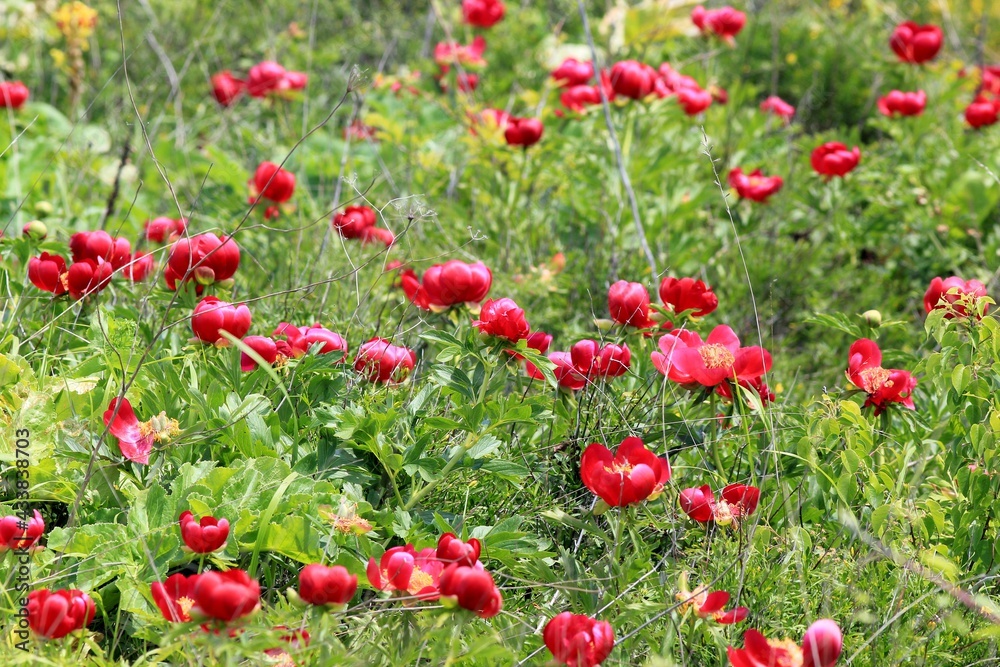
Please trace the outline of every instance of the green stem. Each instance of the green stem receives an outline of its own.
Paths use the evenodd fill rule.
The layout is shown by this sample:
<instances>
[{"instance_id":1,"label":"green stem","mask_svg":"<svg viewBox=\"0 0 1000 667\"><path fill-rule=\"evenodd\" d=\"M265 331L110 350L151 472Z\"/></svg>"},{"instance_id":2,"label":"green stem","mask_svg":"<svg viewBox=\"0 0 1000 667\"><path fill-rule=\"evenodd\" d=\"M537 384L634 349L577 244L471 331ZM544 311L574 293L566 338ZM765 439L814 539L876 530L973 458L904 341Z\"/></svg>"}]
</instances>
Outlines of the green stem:
<instances>
[{"instance_id":1,"label":"green stem","mask_svg":"<svg viewBox=\"0 0 1000 667\"><path fill-rule=\"evenodd\" d=\"M723 475L724 471L719 444L718 429L718 421L716 413L716 406L717 400L716 395L713 390L710 399L710 409L711 415L710 436L711 442L710 446L713 462L719 475Z\"/></svg>"}]
</instances>

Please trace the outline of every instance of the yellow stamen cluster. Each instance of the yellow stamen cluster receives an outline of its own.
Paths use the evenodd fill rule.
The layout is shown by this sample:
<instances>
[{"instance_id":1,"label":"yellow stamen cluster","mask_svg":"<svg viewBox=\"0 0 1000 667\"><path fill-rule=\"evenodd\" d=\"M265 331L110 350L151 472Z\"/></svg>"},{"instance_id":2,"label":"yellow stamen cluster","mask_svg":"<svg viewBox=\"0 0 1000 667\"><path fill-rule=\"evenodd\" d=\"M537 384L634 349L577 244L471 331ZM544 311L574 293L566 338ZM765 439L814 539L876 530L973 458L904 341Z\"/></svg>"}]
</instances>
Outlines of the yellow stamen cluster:
<instances>
[{"instance_id":1,"label":"yellow stamen cluster","mask_svg":"<svg viewBox=\"0 0 1000 667\"><path fill-rule=\"evenodd\" d=\"M706 344L699 347L699 352L705 364L706 368L712 369L725 368L731 367L735 360L734 356L730 350L723 345L719 344Z\"/></svg>"},{"instance_id":2,"label":"yellow stamen cluster","mask_svg":"<svg viewBox=\"0 0 1000 667\"><path fill-rule=\"evenodd\" d=\"M886 385L891 374L889 370L885 369L880 366L875 366L861 371L862 387L866 393L873 394Z\"/></svg>"},{"instance_id":3,"label":"yellow stamen cluster","mask_svg":"<svg viewBox=\"0 0 1000 667\"><path fill-rule=\"evenodd\" d=\"M165 411L161 411L159 415L153 417L149 420L145 422L140 422L139 426L140 434L144 436L152 435L156 442L168 442L174 437L181 433L177 419L167 418Z\"/></svg>"}]
</instances>

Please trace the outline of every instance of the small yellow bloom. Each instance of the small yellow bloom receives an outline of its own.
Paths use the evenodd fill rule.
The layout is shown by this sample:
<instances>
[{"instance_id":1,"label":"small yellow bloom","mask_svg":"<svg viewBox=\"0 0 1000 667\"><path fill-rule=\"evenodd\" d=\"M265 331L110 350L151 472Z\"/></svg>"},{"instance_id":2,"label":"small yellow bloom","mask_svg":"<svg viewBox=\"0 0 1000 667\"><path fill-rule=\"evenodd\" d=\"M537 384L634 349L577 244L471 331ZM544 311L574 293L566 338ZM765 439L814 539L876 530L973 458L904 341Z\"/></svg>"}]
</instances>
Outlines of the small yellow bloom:
<instances>
[{"instance_id":1,"label":"small yellow bloom","mask_svg":"<svg viewBox=\"0 0 1000 667\"><path fill-rule=\"evenodd\" d=\"M82 41L87 39L93 34L97 19L97 11L77 0L72 2L61 5L52 15L58 28L68 41Z\"/></svg>"}]
</instances>

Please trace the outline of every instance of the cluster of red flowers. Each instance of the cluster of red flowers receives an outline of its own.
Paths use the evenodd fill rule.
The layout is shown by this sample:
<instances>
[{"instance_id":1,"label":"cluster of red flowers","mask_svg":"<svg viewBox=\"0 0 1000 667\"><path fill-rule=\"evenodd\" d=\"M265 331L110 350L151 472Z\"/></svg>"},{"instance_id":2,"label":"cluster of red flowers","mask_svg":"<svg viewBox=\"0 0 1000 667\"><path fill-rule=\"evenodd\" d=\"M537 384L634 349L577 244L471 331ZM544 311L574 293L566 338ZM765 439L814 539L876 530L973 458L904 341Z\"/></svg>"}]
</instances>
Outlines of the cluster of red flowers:
<instances>
[{"instance_id":1,"label":"cluster of red flowers","mask_svg":"<svg viewBox=\"0 0 1000 667\"><path fill-rule=\"evenodd\" d=\"M433 56L439 70L435 77L444 92L449 88L446 79L451 72L453 67L457 66L456 86L460 92L472 93L478 87L479 77L476 71L484 67L487 63L483 57L486 49L486 39L479 34L469 45L464 45L454 42L440 42L435 47Z\"/></svg>"},{"instance_id":2,"label":"cluster of red flowers","mask_svg":"<svg viewBox=\"0 0 1000 667\"><path fill-rule=\"evenodd\" d=\"M714 35L730 45L735 44L735 38L743 28L746 22L746 15L730 6L726 6L718 9L708 10L699 5L692 10L691 17L692 21L704 36Z\"/></svg>"},{"instance_id":3,"label":"cluster of red flowers","mask_svg":"<svg viewBox=\"0 0 1000 667\"><path fill-rule=\"evenodd\" d=\"M133 282L142 281L153 269L153 258L140 250L132 254L130 242L124 238L114 238L102 230L91 232L80 232L72 236L69 244L73 261L68 267L63 256L43 252L28 262L28 276L33 285L42 290L50 292L57 296L68 293L75 301L103 290L110 283L113 273L117 272Z\"/></svg>"},{"instance_id":4,"label":"cluster of red flowers","mask_svg":"<svg viewBox=\"0 0 1000 667\"><path fill-rule=\"evenodd\" d=\"M356 239L365 244L379 242L388 247L394 243L395 237L390 230L376 226L376 214L374 210L364 205L352 205L347 207L342 211L335 214L332 220L333 228L345 239Z\"/></svg>"},{"instance_id":5,"label":"cluster of red flowers","mask_svg":"<svg viewBox=\"0 0 1000 667\"><path fill-rule=\"evenodd\" d=\"M794 665L804 667L834 667L842 651L843 638L839 627L832 619L822 619L813 623L807 630L800 645L790 640L769 640L756 630L747 630L744 636L744 649L727 648L727 652L731 667L773 667L781 665Z\"/></svg>"},{"instance_id":6,"label":"cluster of red flowers","mask_svg":"<svg viewBox=\"0 0 1000 667\"><path fill-rule=\"evenodd\" d=\"M286 70L282 65L273 61L262 61L250 69L245 79L236 78L228 69L211 76L212 95L222 107L227 107L245 93L258 98L283 95L290 91L303 90L308 82L308 76L302 72Z\"/></svg>"},{"instance_id":7,"label":"cluster of red flowers","mask_svg":"<svg viewBox=\"0 0 1000 667\"><path fill-rule=\"evenodd\" d=\"M700 523L715 523L719 525L734 525L738 527L740 521L756 511L760 497L760 488L741 484L729 484L721 491L721 498L717 499L709 485L684 489L679 494L680 507L690 518Z\"/></svg>"},{"instance_id":8,"label":"cluster of red flowers","mask_svg":"<svg viewBox=\"0 0 1000 667\"><path fill-rule=\"evenodd\" d=\"M250 189L248 203L252 205L263 199L273 203L265 207L264 219L271 219L277 217L280 212L280 205L284 204L293 196L296 184L295 175L272 162L264 161L258 167L249 183Z\"/></svg>"},{"instance_id":9,"label":"cluster of red flowers","mask_svg":"<svg viewBox=\"0 0 1000 667\"><path fill-rule=\"evenodd\" d=\"M490 574L479 560L482 545L475 537L464 542L452 533L445 533L439 539L437 548L426 548L418 552L412 544L389 548L378 561L371 557L367 567L367 576L370 584L378 590L396 594L408 602L414 599L429 601L437 600L472 611L482 618L491 618L501 611L503 602L501 593Z\"/></svg>"}]
</instances>

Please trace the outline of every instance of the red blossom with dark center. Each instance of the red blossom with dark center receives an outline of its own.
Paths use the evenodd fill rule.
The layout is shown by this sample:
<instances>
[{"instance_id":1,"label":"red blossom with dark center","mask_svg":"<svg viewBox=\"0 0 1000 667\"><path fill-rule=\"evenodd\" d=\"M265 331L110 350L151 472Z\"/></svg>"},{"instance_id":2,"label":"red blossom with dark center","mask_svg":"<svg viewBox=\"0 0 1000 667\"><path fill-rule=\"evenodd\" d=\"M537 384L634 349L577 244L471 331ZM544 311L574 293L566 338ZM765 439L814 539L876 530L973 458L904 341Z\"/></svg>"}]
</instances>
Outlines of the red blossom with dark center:
<instances>
[{"instance_id":1,"label":"red blossom with dark center","mask_svg":"<svg viewBox=\"0 0 1000 667\"><path fill-rule=\"evenodd\" d=\"M868 395L864 406L874 406L876 416L884 412L891 403L898 403L911 410L915 407L912 398L912 392L918 383L907 370L888 369L881 367L882 355L877 343L869 339L859 339L850 346L847 376L849 381Z\"/></svg>"},{"instance_id":2,"label":"red blossom with dark center","mask_svg":"<svg viewBox=\"0 0 1000 667\"><path fill-rule=\"evenodd\" d=\"M111 402L103 417L104 422L110 433L118 439L121 452L125 458L136 463L148 464L154 438L154 434L143 429L134 412L130 403L127 399L115 397Z\"/></svg>"},{"instance_id":3,"label":"red blossom with dark center","mask_svg":"<svg viewBox=\"0 0 1000 667\"><path fill-rule=\"evenodd\" d=\"M610 506L615 507L629 505L656 498L661 492L672 474L666 457L659 457L646 448L642 441L635 436L624 439L614 454L601 443L591 443L584 452L581 461L581 477L584 485Z\"/></svg>"}]
</instances>

